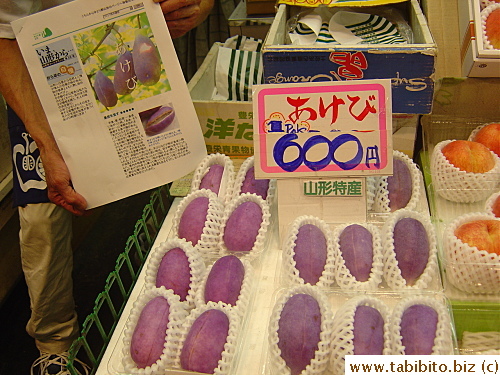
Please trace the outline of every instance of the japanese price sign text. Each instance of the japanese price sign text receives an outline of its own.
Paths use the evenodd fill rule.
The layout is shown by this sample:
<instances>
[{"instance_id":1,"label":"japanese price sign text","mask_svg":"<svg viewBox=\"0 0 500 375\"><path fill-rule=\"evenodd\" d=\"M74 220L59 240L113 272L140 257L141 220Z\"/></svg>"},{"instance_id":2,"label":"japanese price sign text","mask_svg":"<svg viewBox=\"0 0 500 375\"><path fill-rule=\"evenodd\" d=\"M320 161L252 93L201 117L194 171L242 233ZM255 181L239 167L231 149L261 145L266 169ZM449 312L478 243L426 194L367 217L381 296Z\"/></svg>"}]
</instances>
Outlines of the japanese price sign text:
<instances>
[{"instance_id":1,"label":"japanese price sign text","mask_svg":"<svg viewBox=\"0 0 500 375\"><path fill-rule=\"evenodd\" d=\"M315 83L262 85L254 86L253 102L254 110L254 137L256 176L263 178L284 178L304 176L365 176L375 174L392 175L392 116L390 79L337 82L319 82Z\"/></svg>"}]
</instances>

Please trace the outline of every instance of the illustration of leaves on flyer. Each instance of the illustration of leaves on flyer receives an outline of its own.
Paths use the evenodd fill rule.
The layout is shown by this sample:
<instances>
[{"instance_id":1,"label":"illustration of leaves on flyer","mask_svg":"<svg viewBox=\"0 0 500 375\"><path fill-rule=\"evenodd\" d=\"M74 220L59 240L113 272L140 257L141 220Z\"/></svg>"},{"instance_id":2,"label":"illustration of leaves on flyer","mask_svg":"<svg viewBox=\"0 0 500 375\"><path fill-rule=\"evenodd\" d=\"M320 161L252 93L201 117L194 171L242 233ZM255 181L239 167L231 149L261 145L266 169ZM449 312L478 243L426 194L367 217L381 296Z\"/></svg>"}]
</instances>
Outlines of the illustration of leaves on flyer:
<instances>
[{"instance_id":1,"label":"illustration of leaves on flyer","mask_svg":"<svg viewBox=\"0 0 500 375\"><path fill-rule=\"evenodd\" d=\"M86 74L94 91L94 95L101 112L169 91L171 89L146 13L141 13L136 15L114 21L104 25L78 33L73 36L75 44Z\"/></svg>"}]
</instances>

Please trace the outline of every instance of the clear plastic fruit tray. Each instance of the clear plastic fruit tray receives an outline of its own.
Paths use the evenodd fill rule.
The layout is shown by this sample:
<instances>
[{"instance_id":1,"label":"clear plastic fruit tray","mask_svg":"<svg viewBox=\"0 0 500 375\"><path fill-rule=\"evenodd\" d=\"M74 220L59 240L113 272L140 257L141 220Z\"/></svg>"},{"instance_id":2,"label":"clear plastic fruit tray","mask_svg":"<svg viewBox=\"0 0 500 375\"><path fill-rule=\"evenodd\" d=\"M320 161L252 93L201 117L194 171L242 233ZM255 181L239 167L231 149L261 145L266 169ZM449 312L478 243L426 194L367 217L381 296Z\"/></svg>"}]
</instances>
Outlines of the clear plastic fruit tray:
<instances>
[{"instance_id":1,"label":"clear plastic fruit tray","mask_svg":"<svg viewBox=\"0 0 500 375\"><path fill-rule=\"evenodd\" d=\"M266 236L261 246L265 249L259 256L251 260L251 279L245 292L247 296L243 309L237 314L240 314L238 328L233 338L231 361L219 368L216 373L221 374L245 374L245 368L256 368L260 367L263 345L260 324L266 320L269 308L261 305L261 299L273 295L269 291L273 289L276 261L272 259L277 255L273 222L271 222ZM198 374L195 372L183 370L178 366L169 367L151 366L144 369L133 370L126 364L130 362L125 358L127 351L127 327L130 331L129 319L138 313L134 311L134 303L151 290L151 285L147 285L147 281L151 279L148 271L150 262L155 261L155 253L162 250L162 246L165 242L177 238L172 227L176 212L183 198L178 198L174 201L152 248L141 272L138 276L137 282L121 315L97 370L96 374L129 375L156 374ZM200 256L207 270L222 255L214 254ZM195 298L198 303L197 308L201 308L199 292ZM241 364L245 362L250 362L245 365ZM241 259L246 263L246 259Z\"/></svg>"},{"instance_id":2,"label":"clear plastic fruit tray","mask_svg":"<svg viewBox=\"0 0 500 375\"><path fill-rule=\"evenodd\" d=\"M449 301L442 292L424 291L361 291L351 291L327 290L306 285L276 287L273 297L272 308L267 328L266 352L263 360L262 375L286 375L290 373L281 357L278 347L278 331L280 314L286 301L294 294L306 294L314 296L319 302L322 318L327 318L326 322L322 322L320 347L310 365L304 370L303 375L338 374L344 373L344 365L345 355L353 355L353 324L356 307L363 305L372 307L379 311L384 321L384 342L383 355L399 355L404 354L404 348L401 344L399 325L402 312L411 305L420 304L430 306L438 313L439 321L433 348L433 354L444 355L458 354L458 350L451 306Z\"/></svg>"},{"instance_id":3,"label":"clear plastic fruit tray","mask_svg":"<svg viewBox=\"0 0 500 375\"><path fill-rule=\"evenodd\" d=\"M439 190L444 188L436 188L432 166L432 160L436 146L447 139L468 140L472 133L478 128L494 121L490 119L474 118L452 118L445 116L432 115L422 117L423 139L423 149L420 156L431 214L436 230L443 282L446 294L450 299L460 301L474 301L497 302L500 294L500 255L477 250L477 248L464 248L464 244L454 236L453 230L459 222L481 218L495 219L488 205L489 199L500 191L500 173L494 173L488 176L489 183L495 188L488 187L487 195L484 190L465 186L460 192ZM472 196L479 196L482 198L462 202L447 198L465 192Z\"/></svg>"}]
</instances>

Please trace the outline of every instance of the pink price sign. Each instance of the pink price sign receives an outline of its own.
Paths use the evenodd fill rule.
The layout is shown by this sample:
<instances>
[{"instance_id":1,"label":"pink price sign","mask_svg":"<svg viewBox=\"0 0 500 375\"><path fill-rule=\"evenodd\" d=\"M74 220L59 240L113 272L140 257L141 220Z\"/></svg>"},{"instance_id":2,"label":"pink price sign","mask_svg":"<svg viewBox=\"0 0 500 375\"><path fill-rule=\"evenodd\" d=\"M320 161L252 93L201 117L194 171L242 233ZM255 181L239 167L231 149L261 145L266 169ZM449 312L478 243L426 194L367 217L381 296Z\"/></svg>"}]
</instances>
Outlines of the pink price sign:
<instances>
[{"instance_id":1,"label":"pink price sign","mask_svg":"<svg viewBox=\"0 0 500 375\"><path fill-rule=\"evenodd\" d=\"M254 140L256 176L263 178L314 177L323 176L366 176L374 174L388 175L392 174L392 125L391 84L389 79L373 80L264 85L254 86L253 100L254 118Z\"/></svg>"}]
</instances>

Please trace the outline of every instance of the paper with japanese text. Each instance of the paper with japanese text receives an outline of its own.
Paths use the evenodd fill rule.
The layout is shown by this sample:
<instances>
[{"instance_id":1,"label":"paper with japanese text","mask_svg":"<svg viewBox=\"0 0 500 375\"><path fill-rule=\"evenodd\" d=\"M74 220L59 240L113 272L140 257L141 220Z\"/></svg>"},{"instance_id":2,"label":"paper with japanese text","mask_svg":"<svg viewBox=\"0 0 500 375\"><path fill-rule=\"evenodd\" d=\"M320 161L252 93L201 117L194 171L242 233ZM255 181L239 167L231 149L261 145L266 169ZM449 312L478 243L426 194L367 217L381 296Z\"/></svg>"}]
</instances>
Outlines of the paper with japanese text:
<instances>
[{"instance_id":1,"label":"paper with japanese text","mask_svg":"<svg viewBox=\"0 0 500 375\"><path fill-rule=\"evenodd\" d=\"M12 23L20 47L54 135L69 169L75 189L87 199L88 208L97 207L170 182L192 172L207 153L199 122L159 5L151 1L129 0L76 0L35 14Z\"/></svg>"},{"instance_id":2,"label":"paper with japanese text","mask_svg":"<svg viewBox=\"0 0 500 375\"><path fill-rule=\"evenodd\" d=\"M390 79L372 80L255 85L253 95L255 164L256 178L271 178L322 177L388 175L392 174L392 116Z\"/></svg>"}]
</instances>

